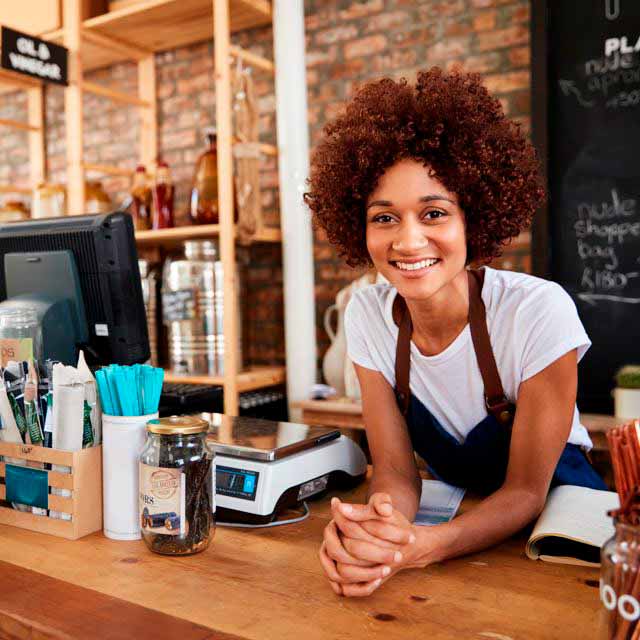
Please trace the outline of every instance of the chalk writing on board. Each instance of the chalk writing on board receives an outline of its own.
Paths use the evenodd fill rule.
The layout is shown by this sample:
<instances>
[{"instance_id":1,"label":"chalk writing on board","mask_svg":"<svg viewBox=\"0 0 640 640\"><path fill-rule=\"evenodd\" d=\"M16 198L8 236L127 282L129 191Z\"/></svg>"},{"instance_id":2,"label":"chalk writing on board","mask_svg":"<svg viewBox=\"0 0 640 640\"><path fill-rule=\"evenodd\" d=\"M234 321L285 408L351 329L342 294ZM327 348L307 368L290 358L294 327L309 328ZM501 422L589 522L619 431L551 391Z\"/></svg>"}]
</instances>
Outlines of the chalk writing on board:
<instances>
[{"instance_id":1,"label":"chalk writing on board","mask_svg":"<svg viewBox=\"0 0 640 640\"><path fill-rule=\"evenodd\" d=\"M575 82L570 80L560 79L559 84L561 90L565 96L574 95L580 105L584 107L589 108L594 105L594 101L590 101L583 98L581 93L579 89L575 86Z\"/></svg>"},{"instance_id":2,"label":"chalk writing on board","mask_svg":"<svg viewBox=\"0 0 640 640\"><path fill-rule=\"evenodd\" d=\"M620 195L618 188L612 188L610 194L610 201L596 203L583 201L577 205L577 216L573 229L575 234L577 250L582 266L578 298L595 305L599 300L635 304L640 303L640 298L632 295L625 295L625 291L630 284L640 276L639 266L631 270L621 269L621 257L618 252L622 253L623 247L627 241L640 237L640 222L637 218L637 200Z\"/></svg>"}]
</instances>

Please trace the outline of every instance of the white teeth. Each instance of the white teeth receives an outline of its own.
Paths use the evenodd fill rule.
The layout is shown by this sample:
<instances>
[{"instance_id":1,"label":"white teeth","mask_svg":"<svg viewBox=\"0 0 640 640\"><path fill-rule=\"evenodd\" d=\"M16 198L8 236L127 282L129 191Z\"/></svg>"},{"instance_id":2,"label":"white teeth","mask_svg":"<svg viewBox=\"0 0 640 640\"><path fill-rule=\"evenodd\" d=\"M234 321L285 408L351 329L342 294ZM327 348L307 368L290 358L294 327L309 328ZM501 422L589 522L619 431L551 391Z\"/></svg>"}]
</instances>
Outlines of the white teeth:
<instances>
[{"instance_id":1,"label":"white teeth","mask_svg":"<svg viewBox=\"0 0 640 640\"><path fill-rule=\"evenodd\" d=\"M395 263L398 268L409 271L416 270L431 266L437 262L437 259L427 259L422 261L414 263L410 263L398 262Z\"/></svg>"}]
</instances>

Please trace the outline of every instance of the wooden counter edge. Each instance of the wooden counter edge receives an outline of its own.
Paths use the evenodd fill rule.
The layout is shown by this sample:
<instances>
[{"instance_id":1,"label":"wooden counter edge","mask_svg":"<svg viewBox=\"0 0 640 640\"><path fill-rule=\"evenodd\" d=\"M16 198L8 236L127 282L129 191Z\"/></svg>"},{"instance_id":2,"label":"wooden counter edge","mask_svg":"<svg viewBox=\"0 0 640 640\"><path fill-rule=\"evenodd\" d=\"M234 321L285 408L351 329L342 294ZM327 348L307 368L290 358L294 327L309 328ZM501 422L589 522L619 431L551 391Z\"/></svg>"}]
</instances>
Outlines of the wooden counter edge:
<instances>
[{"instance_id":1,"label":"wooden counter edge","mask_svg":"<svg viewBox=\"0 0 640 640\"><path fill-rule=\"evenodd\" d=\"M55 640L83 640L90 637L94 640L147 640L168 637L184 640L242 640L241 636L222 632L173 616L33 571L0 561L0 574L5 585L11 585L11 589L4 589L0 599L0 638L14 640L50 639ZM116 628L113 624L113 619L119 621Z\"/></svg>"}]
</instances>

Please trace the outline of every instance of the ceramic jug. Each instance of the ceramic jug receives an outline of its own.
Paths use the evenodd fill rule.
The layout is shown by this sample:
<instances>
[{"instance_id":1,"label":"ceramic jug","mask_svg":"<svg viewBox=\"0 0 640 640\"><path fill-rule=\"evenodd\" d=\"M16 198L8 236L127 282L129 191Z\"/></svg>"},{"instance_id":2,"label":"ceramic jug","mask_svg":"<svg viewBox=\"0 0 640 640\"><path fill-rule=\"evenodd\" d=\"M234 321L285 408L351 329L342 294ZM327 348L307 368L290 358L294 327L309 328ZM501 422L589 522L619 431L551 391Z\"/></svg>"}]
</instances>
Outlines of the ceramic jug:
<instances>
[{"instance_id":1,"label":"ceramic jug","mask_svg":"<svg viewBox=\"0 0 640 640\"><path fill-rule=\"evenodd\" d=\"M326 383L336 389L337 396L345 396L344 365L347 351L346 346L346 338L344 330L344 312L350 296L350 289L347 287L338 292L335 304L327 308L324 315L324 327L332 343L325 355L323 361L323 372ZM337 318L335 332L332 325L332 316L335 312Z\"/></svg>"}]
</instances>

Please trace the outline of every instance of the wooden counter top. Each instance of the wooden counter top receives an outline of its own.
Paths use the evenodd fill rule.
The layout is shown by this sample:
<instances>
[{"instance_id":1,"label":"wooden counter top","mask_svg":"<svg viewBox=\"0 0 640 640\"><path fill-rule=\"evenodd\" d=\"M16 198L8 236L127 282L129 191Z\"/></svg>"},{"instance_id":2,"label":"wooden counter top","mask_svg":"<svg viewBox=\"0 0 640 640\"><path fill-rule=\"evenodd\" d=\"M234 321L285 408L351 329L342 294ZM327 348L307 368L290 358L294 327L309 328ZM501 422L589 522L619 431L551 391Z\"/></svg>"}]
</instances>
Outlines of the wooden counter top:
<instances>
[{"instance_id":1,"label":"wooden counter top","mask_svg":"<svg viewBox=\"0 0 640 640\"><path fill-rule=\"evenodd\" d=\"M202 554L181 558L168 558L150 553L142 542L116 542L97 533L74 542L0 525L0 638L85 638L117 640L151 638L203 639L228 638L295 640L381 638L387 640L463 638L515 639L594 638L599 618L598 570L530 561L524 556L524 536L487 551L425 569L401 572L367 599L345 599L335 595L324 578L317 556L322 530L328 519L329 499L310 503L311 517L295 525L253 531L218 527L211 548ZM366 488L362 486L340 497L361 502Z\"/></svg>"}]
</instances>

